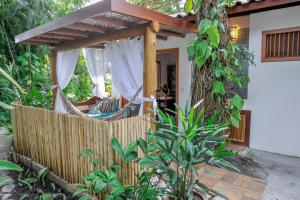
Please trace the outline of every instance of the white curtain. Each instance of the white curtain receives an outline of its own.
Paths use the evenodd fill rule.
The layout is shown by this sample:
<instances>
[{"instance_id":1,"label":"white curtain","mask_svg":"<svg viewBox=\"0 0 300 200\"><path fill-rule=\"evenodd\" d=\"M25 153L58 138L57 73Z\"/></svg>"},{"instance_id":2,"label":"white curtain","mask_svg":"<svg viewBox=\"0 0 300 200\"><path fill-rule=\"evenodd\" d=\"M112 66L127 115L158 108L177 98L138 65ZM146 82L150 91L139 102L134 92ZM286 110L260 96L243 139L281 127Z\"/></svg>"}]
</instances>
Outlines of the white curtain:
<instances>
[{"instance_id":1,"label":"white curtain","mask_svg":"<svg viewBox=\"0 0 300 200\"><path fill-rule=\"evenodd\" d=\"M105 88L105 83L104 78L108 65L105 58L104 51L105 50L99 49L91 48L87 48L83 50L84 56L87 64L87 68L90 76L95 86L93 91L93 95L101 98L106 97Z\"/></svg>"},{"instance_id":2,"label":"white curtain","mask_svg":"<svg viewBox=\"0 0 300 200\"><path fill-rule=\"evenodd\" d=\"M57 79L58 85L54 87L59 87L57 92L55 104L55 109L53 109L57 112L65 112L65 110L62 102L61 97L59 94L59 90L62 90L67 87L67 86L71 79L75 69L78 58L80 53L80 49L73 49L75 50L65 51L61 51L57 53L56 70Z\"/></svg>"},{"instance_id":3,"label":"white curtain","mask_svg":"<svg viewBox=\"0 0 300 200\"><path fill-rule=\"evenodd\" d=\"M144 55L144 51L143 38L139 39L136 38L131 40L126 40L116 41L105 45L105 53L107 60L111 63L112 79L113 85L120 94L120 95L130 101L134 96L141 86L143 88L143 73ZM141 91L133 102L139 104L143 102L143 91Z\"/></svg>"}]
</instances>

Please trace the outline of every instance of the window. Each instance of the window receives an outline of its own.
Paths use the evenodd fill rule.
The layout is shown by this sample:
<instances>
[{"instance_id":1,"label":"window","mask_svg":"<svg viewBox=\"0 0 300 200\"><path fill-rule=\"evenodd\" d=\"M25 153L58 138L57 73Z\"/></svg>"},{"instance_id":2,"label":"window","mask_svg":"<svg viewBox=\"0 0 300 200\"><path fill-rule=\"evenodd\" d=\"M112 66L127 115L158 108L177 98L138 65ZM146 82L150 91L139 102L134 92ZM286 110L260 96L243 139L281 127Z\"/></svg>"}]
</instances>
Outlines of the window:
<instances>
[{"instance_id":1,"label":"window","mask_svg":"<svg viewBox=\"0 0 300 200\"><path fill-rule=\"evenodd\" d=\"M287 61L291 61L300 60L300 27L295 27L293 28L281 29L269 31L264 31L262 34L262 62L268 62Z\"/></svg>"}]
</instances>

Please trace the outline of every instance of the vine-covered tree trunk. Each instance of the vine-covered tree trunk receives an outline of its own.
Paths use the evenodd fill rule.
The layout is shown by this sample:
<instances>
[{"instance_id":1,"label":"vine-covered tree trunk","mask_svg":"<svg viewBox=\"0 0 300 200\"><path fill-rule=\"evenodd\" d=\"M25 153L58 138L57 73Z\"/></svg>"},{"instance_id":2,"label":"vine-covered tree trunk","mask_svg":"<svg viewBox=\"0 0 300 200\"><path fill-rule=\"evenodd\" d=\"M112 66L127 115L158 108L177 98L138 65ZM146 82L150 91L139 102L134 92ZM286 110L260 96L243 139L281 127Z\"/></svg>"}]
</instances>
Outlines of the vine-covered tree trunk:
<instances>
[{"instance_id":1,"label":"vine-covered tree trunk","mask_svg":"<svg viewBox=\"0 0 300 200\"><path fill-rule=\"evenodd\" d=\"M191 102L194 106L198 101L204 100L202 105L205 109L205 116L206 120L213 120L213 118L215 122L225 121L226 116L223 111L223 108L226 102L225 98L214 98L212 95L213 84L215 80L212 74L211 59L208 59L202 68L197 67L194 62L193 67L191 89ZM204 0L200 9L197 14L197 24L199 24L202 19L211 19L211 12L210 12L213 8L218 7L217 0ZM226 46L228 41L229 36L228 27L227 28L228 21L226 13L218 12L219 18L225 26L225 33L220 34L220 46ZM218 117L218 119L215 118Z\"/></svg>"},{"instance_id":2,"label":"vine-covered tree trunk","mask_svg":"<svg viewBox=\"0 0 300 200\"><path fill-rule=\"evenodd\" d=\"M204 108L204 122L207 124L216 124L230 121L236 128L239 124L240 116L240 112L243 106L244 101L239 95L230 90L226 87L229 83L238 85L240 87L247 83L248 77L242 70L242 64L241 60L246 59L253 63L253 56L247 49L243 49L230 40L230 35L226 10L227 7L232 5L233 0L187 0L185 6L186 13L194 10L197 14L197 23L199 27L196 38L189 44L187 48L189 56L193 59L193 63L191 89L191 102L193 106L198 102L203 100L202 106L197 108L201 109Z\"/></svg>"}]
</instances>

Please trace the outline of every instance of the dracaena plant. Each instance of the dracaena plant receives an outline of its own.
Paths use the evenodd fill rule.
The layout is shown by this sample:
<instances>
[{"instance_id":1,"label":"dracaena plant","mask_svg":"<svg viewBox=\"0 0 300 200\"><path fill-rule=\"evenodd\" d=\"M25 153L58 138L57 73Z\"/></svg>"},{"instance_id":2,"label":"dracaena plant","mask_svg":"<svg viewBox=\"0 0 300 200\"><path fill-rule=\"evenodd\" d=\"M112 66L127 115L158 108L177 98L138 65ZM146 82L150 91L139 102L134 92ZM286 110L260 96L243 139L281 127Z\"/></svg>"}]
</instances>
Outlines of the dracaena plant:
<instances>
[{"instance_id":1,"label":"dracaena plant","mask_svg":"<svg viewBox=\"0 0 300 200\"><path fill-rule=\"evenodd\" d=\"M247 60L253 65L254 56L247 48L240 46L231 40L226 9L234 4L234 0L186 0L185 7L186 12L194 11L197 17L196 22L198 26L197 36L187 47L188 54L193 61L193 68L191 89L192 103L198 102L199 100L204 99L203 107L205 107L205 124L216 123L229 122L236 127L239 127L240 116L240 112L245 101L235 92L227 86L234 85L241 88L247 84L249 80L248 74L243 71L242 61Z\"/></svg>"},{"instance_id":2,"label":"dracaena plant","mask_svg":"<svg viewBox=\"0 0 300 200\"><path fill-rule=\"evenodd\" d=\"M157 199L157 197L167 197L170 199L194 199L196 194L222 195L217 192L206 187L198 177L199 169L198 171L199 164L207 164L229 169L238 170L228 162L223 159L224 157L234 155L232 152L224 151L227 135L222 133L228 129L226 125L216 126L218 125L204 125L203 118L204 108L196 112L199 103L190 109L187 105L184 110L178 107L178 113L170 114L157 110L157 116L158 120L153 121L157 128L155 132L149 130L147 138L134 141L124 149L115 137L112 141L112 145L115 151L123 158L125 162L137 162L141 170L138 178L138 182L135 185L125 186L121 184L114 170L103 168L107 175L99 175L103 173L93 169L91 175L87 176L92 179L94 189L97 184L108 190L98 190L105 193L107 199L131 199L135 200L144 199ZM138 157L137 148L143 152L143 156ZM179 116L179 124L178 126L174 117ZM107 183L112 181L115 183L107 187ZM113 177L109 182L107 177ZM114 164L120 167L120 164ZM93 188L91 191L96 192Z\"/></svg>"}]
</instances>

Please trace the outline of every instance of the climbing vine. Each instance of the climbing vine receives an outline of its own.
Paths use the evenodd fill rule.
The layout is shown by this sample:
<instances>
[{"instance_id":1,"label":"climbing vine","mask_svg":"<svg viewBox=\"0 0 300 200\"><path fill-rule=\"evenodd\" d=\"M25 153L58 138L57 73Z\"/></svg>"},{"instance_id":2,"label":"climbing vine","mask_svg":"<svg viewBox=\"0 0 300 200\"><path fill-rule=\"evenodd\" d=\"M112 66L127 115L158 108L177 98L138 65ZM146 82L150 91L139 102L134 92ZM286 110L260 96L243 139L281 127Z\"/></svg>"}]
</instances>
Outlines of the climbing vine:
<instances>
[{"instance_id":1,"label":"climbing vine","mask_svg":"<svg viewBox=\"0 0 300 200\"><path fill-rule=\"evenodd\" d=\"M203 99L203 105L205 108L205 123L209 124L213 123L230 122L233 126L238 127L240 119L240 112L245 101L236 93L230 90L228 86L234 84L242 88L249 80L248 76L242 69L242 60L248 60L253 65L254 58L252 53L247 49L231 41L226 8L233 5L233 0L187 0L185 4L185 12L195 11L197 15L198 32L196 37L187 47L188 55L193 59L193 66L191 90L191 100L192 105Z\"/></svg>"}]
</instances>

